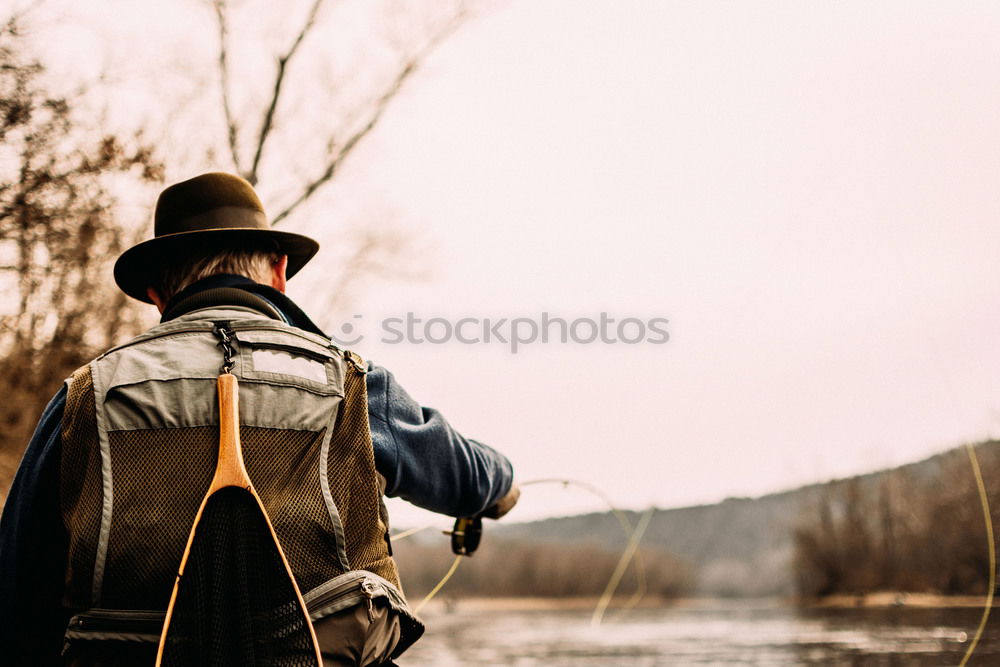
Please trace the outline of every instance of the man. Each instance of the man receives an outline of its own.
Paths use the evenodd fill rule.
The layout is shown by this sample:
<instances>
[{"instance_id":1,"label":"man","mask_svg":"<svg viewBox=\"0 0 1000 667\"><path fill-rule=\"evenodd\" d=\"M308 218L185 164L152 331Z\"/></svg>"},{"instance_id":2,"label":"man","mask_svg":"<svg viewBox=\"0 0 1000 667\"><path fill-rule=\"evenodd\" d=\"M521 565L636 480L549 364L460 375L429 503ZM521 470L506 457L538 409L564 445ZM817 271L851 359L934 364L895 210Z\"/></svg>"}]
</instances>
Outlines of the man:
<instances>
[{"instance_id":1,"label":"man","mask_svg":"<svg viewBox=\"0 0 1000 667\"><path fill-rule=\"evenodd\" d=\"M115 281L125 293L159 308L161 324L76 371L47 407L23 459L0 520L0 658L4 664L151 665L177 569L196 510L209 484L218 450L218 411L214 380L224 362L239 379L241 435L246 462L314 622L325 665L387 664L420 636L423 627L407 606L392 557L382 492L446 515L502 517L519 497L509 460L490 448L460 435L435 411L416 404L386 371L336 347L284 293L286 282L316 253L319 244L305 236L272 230L251 184L235 176L211 172L165 189L156 204L154 238L125 251L115 264Z\"/></svg>"}]
</instances>

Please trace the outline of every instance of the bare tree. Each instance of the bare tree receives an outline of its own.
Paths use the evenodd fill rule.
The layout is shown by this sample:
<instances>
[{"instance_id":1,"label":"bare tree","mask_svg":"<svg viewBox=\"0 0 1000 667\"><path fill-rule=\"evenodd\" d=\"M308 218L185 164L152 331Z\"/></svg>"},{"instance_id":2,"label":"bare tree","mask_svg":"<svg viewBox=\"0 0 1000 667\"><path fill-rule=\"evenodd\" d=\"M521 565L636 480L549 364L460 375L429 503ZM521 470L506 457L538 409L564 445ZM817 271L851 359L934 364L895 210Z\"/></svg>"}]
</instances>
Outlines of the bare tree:
<instances>
[{"instance_id":1,"label":"bare tree","mask_svg":"<svg viewBox=\"0 0 1000 667\"><path fill-rule=\"evenodd\" d=\"M387 109L433 50L474 14L470 2L423 3L408 10L400 2L386 10L383 23L382 54L359 66L353 76L376 81L366 93L351 90L352 100L335 95L340 87L332 81L313 103L336 107L339 112L310 126L310 145L323 147L322 152L311 151L294 184L281 189L268 204L274 226L284 223L336 177L345 162L382 119ZM294 107L291 79L294 70L306 68L317 59L329 57L319 48L307 56L303 45L331 28L322 20L338 3L323 0L313 0L295 30L287 38L286 44L275 54L273 73L259 85L266 85L267 94L248 107L234 100L235 92L244 85L233 75L234 62L233 43L237 40L230 17L232 10L228 0L210 0L219 38L217 60L220 108L224 119L227 155L234 169L255 186L267 168L286 174L299 152L297 146L279 145L285 140L278 136L282 125L300 122L303 111ZM364 231L343 236L351 245L341 263L334 295L344 293L359 278L392 274L414 275L413 262L405 260L409 247L405 236L385 224L365 225ZM390 34L392 19L406 26L395 35Z\"/></svg>"},{"instance_id":2,"label":"bare tree","mask_svg":"<svg viewBox=\"0 0 1000 667\"><path fill-rule=\"evenodd\" d=\"M396 62L389 75L372 98L358 100L338 118L332 119L329 126L318 128L316 142L326 146L325 160L313 167L310 176L300 183L295 194L273 217L272 224L278 225L334 177L346 159L380 121L389 105L431 52L471 15L470 7L467 2L447 3L436 4L440 12L409 37L410 45L404 45L395 40ZM238 118L234 112L232 93L229 11L227 0L211 0L219 37L218 63L221 106L224 114L230 158L237 171L252 184L257 184L264 161L271 154L270 145L274 130L281 120L280 112L293 117L295 112L284 107L288 76L292 68L299 64L297 58L305 41L317 28L320 11L324 8L324 0L314 0L300 26L283 52L277 55L270 91L262 107L246 114L245 120ZM245 133L253 137L247 151L243 149Z\"/></svg>"},{"instance_id":3,"label":"bare tree","mask_svg":"<svg viewBox=\"0 0 1000 667\"><path fill-rule=\"evenodd\" d=\"M807 517L795 532L795 569L800 593L807 596L866 593L877 590L932 592L946 594L984 594L989 584L989 556L979 495L965 449L960 447L920 463L866 477L828 482L819 495L815 515ZM975 446L985 479L994 481L986 490L989 506L996 508L1000 496L1000 443L993 441ZM1000 516L992 516L995 532Z\"/></svg>"},{"instance_id":4,"label":"bare tree","mask_svg":"<svg viewBox=\"0 0 1000 667\"><path fill-rule=\"evenodd\" d=\"M78 121L67 98L49 93L40 83L44 68L39 62L24 57L25 45L13 18L0 29L0 282L3 286L0 331L0 407L0 494L5 493L14 467L43 405L73 369L136 327L135 312L126 307L126 297L101 278L128 239L123 237L112 191L113 179L124 179L134 183L158 181L163 168L140 137L122 137L90 130Z\"/></svg>"}]
</instances>

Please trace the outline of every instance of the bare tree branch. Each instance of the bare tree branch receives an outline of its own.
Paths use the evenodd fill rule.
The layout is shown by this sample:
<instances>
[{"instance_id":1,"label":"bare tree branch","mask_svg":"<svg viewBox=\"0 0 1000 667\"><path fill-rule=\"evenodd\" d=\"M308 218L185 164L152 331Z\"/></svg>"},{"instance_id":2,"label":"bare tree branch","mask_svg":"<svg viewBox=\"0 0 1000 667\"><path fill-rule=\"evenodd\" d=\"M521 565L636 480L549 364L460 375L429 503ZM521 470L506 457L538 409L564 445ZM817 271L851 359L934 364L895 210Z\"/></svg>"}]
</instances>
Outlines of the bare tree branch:
<instances>
[{"instance_id":1,"label":"bare tree branch","mask_svg":"<svg viewBox=\"0 0 1000 667\"><path fill-rule=\"evenodd\" d=\"M227 127L228 143L233 163L237 171L242 171L238 147L238 129L232 111L229 93L229 76L227 38L228 31L226 13L226 0L213 0L213 6L217 19L219 31L219 54L218 63L220 75L220 85L223 108Z\"/></svg>"},{"instance_id":2,"label":"bare tree branch","mask_svg":"<svg viewBox=\"0 0 1000 667\"><path fill-rule=\"evenodd\" d=\"M277 225L308 199L314 195L316 191L333 178L340 166L357 145L378 123L388 106L398 93L406 81L419 67L432 50L460 26L468 15L468 9L464 6L435 33L428 40L423 47L404 61L399 71L373 105L367 120L349 136L332 157L321 174L307 184L296 199L273 218L272 225ZM338 144L332 137L328 145L333 147Z\"/></svg>"},{"instance_id":3,"label":"bare tree branch","mask_svg":"<svg viewBox=\"0 0 1000 667\"><path fill-rule=\"evenodd\" d=\"M36 416L60 381L95 353L114 343L103 334L126 334L133 330L131 310L121 298L107 298L114 286L94 282L94 276L110 271L110 262L124 247L119 192L157 181L162 168L140 136L132 139L83 124L79 120L93 114L79 111L76 97L54 94L45 85L45 67L32 56L14 23L0 25L0 130L6 158L0 161L0 182L11 185L0 190L0 242L3 303L0 312L0 419L0 497L6 491L11 473L29 436Z\"/></svg>"},{"instance_id":4,"label":"bare tree branch","mask_svg":"<svg viewBox=\"0 0 1000 667\"><path fill-rule=\"evenodd\" d=\"M44 0L35 0L25 4L22 8L13 10L4 20L8 28L14 28L13 34L17 34L16 29L26 18L28 14L36 10L44 4Z\"/></svg>"},{"instance_id":5,"label":"bare tree branch","mask_svg":"<svg viewBox=\"0 0 1000 667\"><path fill-rule=\"evenodd\" d=\"M326 295L324 313L344 312L351 295L361 283L377 278L384 279L417 281L426 279L431 273L423 261L431 252L425 248L415 247L414 236L402 228L386 224L385 220L375 225L369 220L362 222L355 221L343 231L353 242L342 247L348 248L346 255L337 260L337 272L325 275L327 282L333 275L333 284L324 284Z\"/></svg>"},{"instance_id":6,"label":"bare tree branch","mask_svg":"<svg viewBox=\"0 0 1000 667\"><path fill-rule=\"evenodd\" d=\"M306 36L314 25L317 14L324 0L315 0L304 24L287 52L279 58L277 71L270 103L265 113L250 170L246 175L247 180L252 184L256 184L258 169L267 139L273 126L274 116L281 94L283 84L288 65Z\"/></svg>"}]
</instances>

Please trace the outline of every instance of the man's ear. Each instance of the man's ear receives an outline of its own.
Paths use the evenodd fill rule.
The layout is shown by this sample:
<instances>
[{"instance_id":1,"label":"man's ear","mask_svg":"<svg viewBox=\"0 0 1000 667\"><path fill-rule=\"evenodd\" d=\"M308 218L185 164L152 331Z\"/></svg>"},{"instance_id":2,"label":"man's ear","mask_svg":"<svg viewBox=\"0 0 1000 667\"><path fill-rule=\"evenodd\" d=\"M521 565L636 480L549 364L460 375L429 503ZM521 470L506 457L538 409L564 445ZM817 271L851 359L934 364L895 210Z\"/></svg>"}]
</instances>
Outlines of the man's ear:
<instances>
[{"instance_id":1,"label":"man's ear","mask_svg":"<svg viewBox=\"0 0 1000 667\"><path fill-rule=\"evenodd\" d=\"M158 309L161 314L164 312L165 306L166 304L157 291L152 287L147 287L146 294L155 305Z\"/></svg>"},{"instance_id":2,"label":"man's ear","mask_svg":"<svg viewBox=\"0 0 1000 667\"><path fill-rule=\"evenodd\" d=\"M285 293L287 279L286 274L288 259L288 255L282 255L272 266L271 286L281 292Z\"/></svg>"}]
</instances>

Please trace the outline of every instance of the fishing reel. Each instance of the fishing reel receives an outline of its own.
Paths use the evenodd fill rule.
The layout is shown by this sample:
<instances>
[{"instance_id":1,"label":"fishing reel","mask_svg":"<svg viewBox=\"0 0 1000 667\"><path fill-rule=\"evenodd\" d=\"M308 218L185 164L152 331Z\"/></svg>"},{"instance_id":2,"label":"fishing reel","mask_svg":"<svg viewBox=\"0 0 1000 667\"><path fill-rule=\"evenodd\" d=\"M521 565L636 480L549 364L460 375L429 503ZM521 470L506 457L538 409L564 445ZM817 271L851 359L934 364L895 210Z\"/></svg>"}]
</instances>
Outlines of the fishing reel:
<instances>
[{"instance_id":1,"label":"fishing reel","mask_svg":"<svg viewBox=\"0 0 1000 667\"><path fill-rule=\"evenodd\" d=\"M482 532L482 517L477 517L469 518L461 517L456 519L454 526L451 532L445 530L443 534L450 535L452 552L457 555L471 556L476 550L481 542Z\"/></svg>"}]
</instances>

